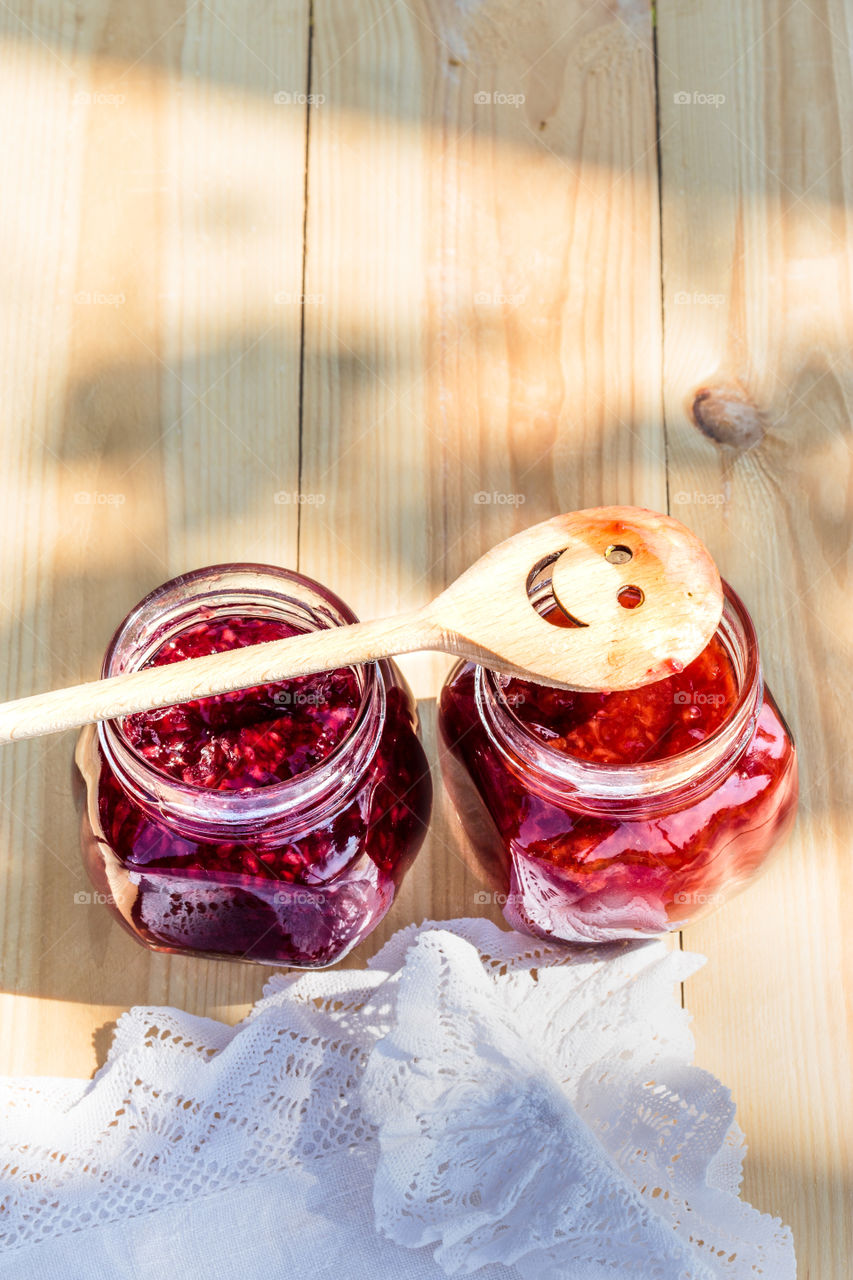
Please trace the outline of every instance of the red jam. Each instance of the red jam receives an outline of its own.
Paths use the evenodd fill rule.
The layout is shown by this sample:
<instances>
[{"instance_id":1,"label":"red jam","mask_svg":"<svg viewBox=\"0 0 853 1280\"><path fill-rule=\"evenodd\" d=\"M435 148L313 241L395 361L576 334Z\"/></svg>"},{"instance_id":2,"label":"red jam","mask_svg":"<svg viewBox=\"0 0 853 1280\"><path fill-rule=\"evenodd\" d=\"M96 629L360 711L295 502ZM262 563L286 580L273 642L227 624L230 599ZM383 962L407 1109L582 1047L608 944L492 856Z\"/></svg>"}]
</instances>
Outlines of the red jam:
<instances>
[{"instance_id":1,"label":"red jam","mask_svg":"<svg viewBox=\"0 0 853 1280\"><path fill-rule=\"evenodd\" d=\"M796 804L797 778L794 744L771 696L757 686L754 726L748 738L718 752L712 736L730 721L741 693L727 648L718 635L686 669L644 688L615 693L574 693L480 672L471 663L459 663L450 674L440 697L439 724L444 778L478 863L511 925L539 936L574 941L596 941L666 932L718 905L727 893L753 875L790 826ZM645 791L636 769L654 773L686 761L679 784ZM477 681L493 689L495 714L489 721L476 694ZM600 780L616 775L621 766L628 776L622 790L601 790ZM704 744L710 754L691 774L687 752ZM527 741L530 750L518 752L516 735Z\"/></svg>"},{"instance_id":2,"label":"red jam","mask_svg":"<svg viewBox=\"0 0 853 1280\"><path fill-rule=\"evenodd\" d=\"M362 694L353 669L344 669L238 691L127 717L122 726L125 737L153 766L179 781L202 788L237 790L267 786L291 778L323 760L345 736L355 720ZM169 640L143 665L158 666L240 647L282 639L298 633L296 628L282 621L253 617L227 617L201 621Z\"/></svg>"},{"instance_id":3,"label":"red jam","mask_svg":"<svg viewBox=\"0 0 853 1280\"><path fill-rule=\"evenodd\" d=\"M611 693L588 693L560 690L513 678L504 685L504 700L515 716L549 747L584 760L604 764L634 764L673 756L700 743L723 723L737 700L737 685L731 661L720 639L715 636L705 650L681 672L643 688Z\"/></svg>"},{"instance_id":4,"label":"red jam","mask_svg":"<svg viewBox=\"0 0 853 1280\"><path fill-rule=\"evenodd\" d=\"M128 717L120 726L121 739L132 747L152 794L140 801L105 757L92 729L83 732L77 758L89 790L83 825L84 856L93 882L134 935L153 949L308 967L333 964L370 932L386 912L424 837L431 803L429 769L417 735L416 706L402 677L392 663L381 663L376 680L384 683L384 712L371 705L379 743L359 773L351 745L362 700L362 685L352 668L300 678ZM201 608L194 621L158 649L148 663L157 665L245 644L281 638L298 630L279 619L237 615L211 617ZM313 809L298 799L271 818L262 806L266 797L275 802L275 787L307 784L334 753L341 765ZM158 778L198 799L198 822L189 827L157 804ZM209 819L206 795L238 807L246 815L232 831Z\"/></svg>"}]
</instances>

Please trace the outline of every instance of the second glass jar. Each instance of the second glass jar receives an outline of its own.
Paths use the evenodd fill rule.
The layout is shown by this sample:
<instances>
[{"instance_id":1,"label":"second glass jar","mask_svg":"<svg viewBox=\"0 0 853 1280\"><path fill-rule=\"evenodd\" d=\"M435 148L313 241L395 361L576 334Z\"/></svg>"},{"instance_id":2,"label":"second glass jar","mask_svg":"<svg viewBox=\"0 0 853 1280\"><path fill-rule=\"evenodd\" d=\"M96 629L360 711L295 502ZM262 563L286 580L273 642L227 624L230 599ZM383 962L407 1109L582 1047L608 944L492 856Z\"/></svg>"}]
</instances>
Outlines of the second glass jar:
<instances>
[{"instance_id":1,"label":"second glass jar","mask_svg":"<svg viewBox=\"0 0 853 1280\"><path fill-rule=\"evenodd\" d=\"M460 661L449 675L439 701L439 734L443 775L478 868L511 926L548 939L595 942L665 933L701 916L754 876L789 829L797 802L797 766L793 740L773 698L764 687L753 624L737 595L725 584L725 608L718 632L706 651L680 674L626 694L567 695Z\"/></svg>"}]
</instances>

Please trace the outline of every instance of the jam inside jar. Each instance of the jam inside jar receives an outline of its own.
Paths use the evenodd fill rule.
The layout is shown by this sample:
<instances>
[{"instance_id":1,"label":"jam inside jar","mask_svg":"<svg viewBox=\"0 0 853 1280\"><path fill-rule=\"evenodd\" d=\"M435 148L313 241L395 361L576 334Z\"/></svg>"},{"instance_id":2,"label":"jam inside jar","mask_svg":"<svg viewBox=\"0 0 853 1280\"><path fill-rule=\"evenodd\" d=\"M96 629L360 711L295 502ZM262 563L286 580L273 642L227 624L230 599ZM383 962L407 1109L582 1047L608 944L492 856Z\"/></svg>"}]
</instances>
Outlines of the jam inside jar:
<instances>
[{"instance_id":1,"label":"jam inside jar","mask_svg":"<svg viewBox=\"0 0 853 1280\"><path fill-rule=\"evenodd\" d=\"M428 764L418 736L417 707L395 663L383 661L225 694L87 727L80 735L75 758L86 787L81 829L84 861L93 884L125 927L150 949L295 967L321 967L339 960L380 922L425 837L432 795ZM347 606L333 593L304 576L266 565L234 564L209 567L167 582L144 599L119 626L105 654L103 676L357 621Z\"/></svg>"},{"instance_id":2,"label":"jam inside jar","mask_svg":"<svg viewBox=\"0 0 853 1280\"><path fill-rule=\"evenodd\" d=\"M797 799L796 753L789 730L762 679L755 632L746 608L727 584L721 625L707 648L682 671L644 688L616 693L575 693L502 676L467 662L458 662L447 678L439 701L439 738L443 776L476 863L512 926L540 937L576 942L596 942L666 933L706 913L755 874L792 825Z\"/></svg>"}]
</instances>

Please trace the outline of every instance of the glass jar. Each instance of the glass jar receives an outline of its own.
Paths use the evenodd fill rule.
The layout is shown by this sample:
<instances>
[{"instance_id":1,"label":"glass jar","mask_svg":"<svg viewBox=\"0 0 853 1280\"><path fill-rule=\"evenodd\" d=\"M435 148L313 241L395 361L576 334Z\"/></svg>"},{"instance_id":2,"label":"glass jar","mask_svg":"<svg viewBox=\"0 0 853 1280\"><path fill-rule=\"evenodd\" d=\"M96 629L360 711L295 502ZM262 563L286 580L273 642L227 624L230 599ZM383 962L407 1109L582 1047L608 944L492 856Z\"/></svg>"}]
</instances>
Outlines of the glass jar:
<instances>
[{"instance_id":1,"label":"glass jar","mask_svg":"<svg viewBox=\"0 0 853 1280\"><path fill-rule=\"evenodd\" d=\"M86 786L81 829L84 861L96 893L139 941L154 950L299 967L321 967L338 961L379 923L424 839L432 800L429 768L419 740L415 700L395 664L385 661L314 676L88 727L80 735L75 759ZM326 588L299 574L266 565L230 564L202 569L167 582L143 599L122 623L108 646L101 674L106 677L199 652L267 638L358 621L346 604ZM201 745L198 713L206 725L215 724L218 738ZM292 739L297 743L286 759L276 744ZM211 760L219 772L203 774Z\"/></svg>"},{"instance_id":2,"label":"glass jar","mask_svg":"<svg viewBox=\"0 0 853 1280\"><path fill-rule=\"evenodd\" d=\"M752 878L790 828L796 807L797 769L793 740L773 698L764 688L754 627L738 596L725 583L725 606L717 637L733 671L732 699L716 728L700 741L673 755L630 763L601 762L553 748L519 713L520 688L546 693L541 687L512 681L467 662L458 662L446 680L439 703L439 741L443 775L478 868L513 927L544 938L588 942L660 934L676 929L720 904L726 895ZM700 701L700 709L688 714L701 717L701 693L679 692L675 676L648 688L675 704ZM636 736L643 690L630 692L637 715L627 715L623 733Z\"/></svg>"}]
</instances>

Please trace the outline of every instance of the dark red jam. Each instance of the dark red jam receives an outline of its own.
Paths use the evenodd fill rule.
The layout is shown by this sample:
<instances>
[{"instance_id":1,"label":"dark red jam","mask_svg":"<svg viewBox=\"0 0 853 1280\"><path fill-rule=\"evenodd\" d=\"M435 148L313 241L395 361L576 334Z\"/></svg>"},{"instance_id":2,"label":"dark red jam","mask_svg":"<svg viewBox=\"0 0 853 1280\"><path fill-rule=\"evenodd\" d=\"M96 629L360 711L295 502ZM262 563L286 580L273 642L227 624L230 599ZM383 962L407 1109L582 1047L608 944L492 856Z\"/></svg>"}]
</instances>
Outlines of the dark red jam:
<instances>
[{"instance_id":1,"label":"dark red jam","mask_svg":"<svg viewBox=\"0 0 853 1280\"><path fill-rule=\"evenodd\" d=\"M664 932L717 906L729 891L753 876L793 821L797 788L796 758L791 737L771 695L757 696L752 731L719 754L712 739L732 718L741 693L726 645L718 637L682 671L644 688L616 693L573 693L480 672L470 663L456 664L440 697L439 722L443 775L478 865L512 925L540 936L575 941L597 941ZM665 767L704 742L710 755L676 785L649 793L637 779L636 766ZM619 791L597 789L603 771L610 776L623 767L631 777ZM490 686L495 713L490 720L481 701ZM532 752L517 751L518 735L528 738ZM559 758L577 766L561 772Z\"/></svg>"},{"instance_id":2,"label":"dark red jam","mask_svg":"<svg viewBox=\"0 0 853 1280\"><path fill-rule=\"evenodd\" d=\"M237 790L267 786L293 777L323 760L341 742L356 719L362 692L353 669L346 668L208 698L127 717L122 726L126 739L154 767L181 782L203 788ZM143 665L157 666L244 646L283 639L298 633L295 627L282 621L249 616L204 619L170 639Z\"/></svg>"},{"instance_id":3,"label":"dark red jam","mask_svg":"<svg viewBox=\"0 0 853 1280\"><path fill-rule=\"evenodd\" d=\"M365 767L357 774L349 743L362 701L362 685L352 668L300 678L127 717L120 732L150 773L152 797L157 776L197 792L201 833L159 811L156 802L137 801L104 756L92 729L83 732L77 758L90 790L82 837L89 874L128 929L153 949L308 967L334 963L371 931L390 907L395 891L423 841L432 801L428 765L418 738L416 710L410 691L393 663L381 663L377 680L384 683L384 713L373 707L379 742ZM239 615L211 617L201 609L195 621L169 640L148 661L153 665L291 635L298 629L278 619ZM276 787L304 781L335 752L340 758L340 776L327 784L320 806L306 810L301 799L272 818L256 805ZM212 817L206 830L205 798L228 792L246 813L236 831L222 829Z\"/></svg>"}]
</instances>

